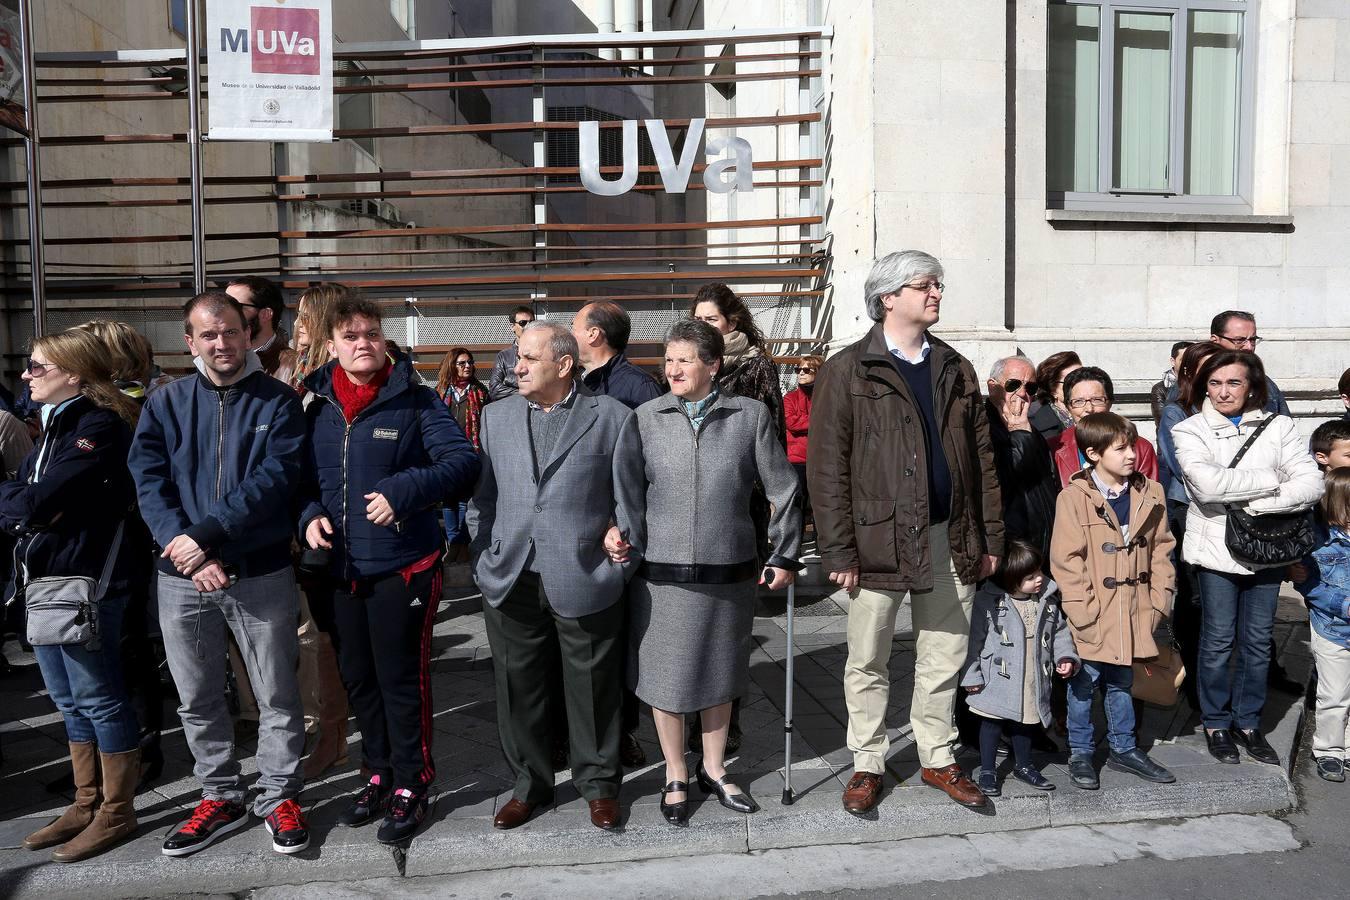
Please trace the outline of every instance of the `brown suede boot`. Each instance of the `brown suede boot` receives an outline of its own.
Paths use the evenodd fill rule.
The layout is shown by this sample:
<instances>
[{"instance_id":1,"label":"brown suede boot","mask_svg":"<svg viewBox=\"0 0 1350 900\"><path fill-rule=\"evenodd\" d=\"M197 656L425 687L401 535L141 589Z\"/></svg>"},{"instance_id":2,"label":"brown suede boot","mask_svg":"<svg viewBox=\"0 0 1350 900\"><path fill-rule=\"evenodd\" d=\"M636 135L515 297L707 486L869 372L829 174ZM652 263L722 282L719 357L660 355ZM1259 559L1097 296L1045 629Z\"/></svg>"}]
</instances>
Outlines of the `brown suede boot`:
<instances>
[{"instance_id":1,"label":"brown suede boot","mask_svg":"<svg viewBox=\"0 0 1350 900\"><path fill-rule=\"evenodd\" d=\"M26 837L23 842L25 849L36 850L64 843L79 834L93 821L100 799L98 776L98 755L95 743L72 743L68 744L72 759L73 780L76 788L74 802L57 818L42 828Z\"/></svg>"},{"instance_id":2,"label":"brown suede boot","mask_svg":"<svg viewBox=\"0 0 1350 900\"><path fill-rule=\"evenodd\" d=\"M318 686L320 705L319 737L303 765L303 778L307 781L315 780L331 768L348 764L347 725L348 707L347 696L337 665L336 654L328 634L318 633L316 637Z\"/></svg>"},{"instance_id":3,"label":"brown suede boot","mask_svg":"<svg viewBox=\"0 0 1350 900\"><path fill-rule=\"evenodd\" d=\"M102 764L104 800L90 824L76 836L52 852L51 859L57 862L75 862L97 855L135 832L137 825L133 801L139 777L139 748L124 752L100 755Z\"/></svg>"}]
</instances>

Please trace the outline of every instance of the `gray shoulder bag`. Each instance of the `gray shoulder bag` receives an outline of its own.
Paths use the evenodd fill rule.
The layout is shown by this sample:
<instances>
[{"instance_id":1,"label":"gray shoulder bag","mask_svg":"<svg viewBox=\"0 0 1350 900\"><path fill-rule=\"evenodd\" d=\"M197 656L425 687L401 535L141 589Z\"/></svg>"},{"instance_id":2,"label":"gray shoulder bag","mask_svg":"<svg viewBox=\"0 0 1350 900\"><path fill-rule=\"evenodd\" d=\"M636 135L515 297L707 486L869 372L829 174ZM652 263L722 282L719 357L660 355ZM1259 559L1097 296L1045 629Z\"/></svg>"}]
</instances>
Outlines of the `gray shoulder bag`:
<instances>
[{"instance_id":1,"label":"gray shoulder bag","mask_svg":"<svg viewBox=\"0 0 1350 900\"><path fill-rule=\"evenodd\" d=\"M24 593L27 616L27 639L32 646L84 645L91 650L100 649L99 603L108 588L123 533L124 520L117 526L101 576L97 581L87 576L51 576L34 579L26 583Z\"/></svg>"}]
</instances>

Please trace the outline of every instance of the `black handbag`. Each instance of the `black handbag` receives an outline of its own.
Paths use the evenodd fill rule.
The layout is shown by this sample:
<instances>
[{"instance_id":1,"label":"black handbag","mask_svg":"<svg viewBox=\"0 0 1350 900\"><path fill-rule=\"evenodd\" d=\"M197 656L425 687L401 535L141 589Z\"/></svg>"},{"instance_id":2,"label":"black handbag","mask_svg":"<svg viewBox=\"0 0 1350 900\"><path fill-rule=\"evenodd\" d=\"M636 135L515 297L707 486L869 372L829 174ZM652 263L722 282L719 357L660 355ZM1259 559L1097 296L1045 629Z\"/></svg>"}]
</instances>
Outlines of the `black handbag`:
<instances>
[{"instance_id":1,"label":"black handbag","mask_svg":"<svg viewBox=\"0 0 1350 900\"><path fill-rule=\"evenodd\" d=\"M1273 567L1292 564L1301 560L1317 546L1314 515L1311 509L1300 512L1254 515L1241 509L1226 505L1225 545L1235 561L1249 568ZM1229 464L1228 468L1236 468L1241 459L1275 417L1271 415L1260 423Z\"/></svg>"}]
</instances>

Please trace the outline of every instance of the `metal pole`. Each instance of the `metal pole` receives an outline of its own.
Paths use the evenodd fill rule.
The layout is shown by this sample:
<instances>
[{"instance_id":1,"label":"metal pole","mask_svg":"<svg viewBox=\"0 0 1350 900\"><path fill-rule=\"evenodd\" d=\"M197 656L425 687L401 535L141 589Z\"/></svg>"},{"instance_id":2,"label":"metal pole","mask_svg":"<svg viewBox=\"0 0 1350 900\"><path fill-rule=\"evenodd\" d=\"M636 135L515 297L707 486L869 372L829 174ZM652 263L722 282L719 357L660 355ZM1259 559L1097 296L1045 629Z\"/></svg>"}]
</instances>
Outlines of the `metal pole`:
<instances>
[{"instance_id":1,"label":"metal pole","mask_svg":"<svg viewBox=\"0 0 1350 900\"><path fill-rule=\"evenodd\" d=\"M44 226L41 192L41 143L35 73L31 0L19 0L20 32L22 64L22 75L28 135L25 140L28 238L29 242L30 277L33 309L33 331L35 337L44 335L46 330Z\"/></svg>"},{"instance_id":2,"label":"metal pole","mask_svg":"<svg viewBox=\"0 0 1350 900\"><path fill-rule=\"evenodd\" d=\"M789 583L787 590L787 612L786 635L787 639L786 676L784 711L784 732L785 750L784 787L781 799L782 805L793 805L795 798L792 783L791 762L792 758L794 690L794 636L795 580Z\"/></svg>"},{"instance_id":3,"label":"metal pole","mask_svg":"<svg viewBox=\"0 0 1350 900\"><path fill-rule=\"evenodd\" d=\"M187 2L187 52L189 123L187 133L190 165L192 258L194 293L206 291L206 278L201 134L200 129L201 76L199 34L200 6L195 0Z\"/></svg>"}]
</instances>

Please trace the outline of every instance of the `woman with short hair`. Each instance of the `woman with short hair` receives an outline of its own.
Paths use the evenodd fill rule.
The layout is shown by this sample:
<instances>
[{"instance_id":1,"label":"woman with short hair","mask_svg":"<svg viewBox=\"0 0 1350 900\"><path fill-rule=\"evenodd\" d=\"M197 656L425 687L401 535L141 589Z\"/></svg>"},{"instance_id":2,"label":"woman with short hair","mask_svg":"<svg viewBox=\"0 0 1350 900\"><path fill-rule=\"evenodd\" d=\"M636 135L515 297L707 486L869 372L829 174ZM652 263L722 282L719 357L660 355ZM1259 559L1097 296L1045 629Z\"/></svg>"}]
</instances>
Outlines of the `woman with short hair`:
<instances>
[{"instance_id":1,"label":"woman with short hair","mask_svg":"<svg viewBox=\"0 0 1350 900\"><path fill-rule=\"evenodd\" d=\"M423 822L433 779L430 639L442 588L442 546L434 508L468 494L477 476L480 462L438 397L415 377L409 357L391 358L377 305L353 294L334 303L322 334L331 360L304 381L315 398L306 410L310 440L310 466L316 483L307 487L299 527L310 550L328 549L334 582L332 635L342 676L362 734L363 768L371 774L368 783L355 794L337 822L355 828L383 816L376 840L393 846L411 838Z\"/></svg>"},{"instance_id":2,"label":"woman with short hair","mask_svg":"<svg viewBox=\"0 0 1350 900\"><path fill-rule=\"evenodd\" d=\"M1038 389L1028 411L1030 423L1048 442L1073 425L1073 419L1063 401L1063 380L1074 370L1083 367L1079 355L1073 351L1062 351L1050 355L1036 368L1035 379Z\"/></svg>"},{"instance_id":3,"label":"woman with short hair","mask_svg":"<svg viewBox=\"0 0 1350 900\"><path fill-rule=\"evenodd\" d=\"M1280 758L1261 733L1261 716L1265 704L1274 618L1285 565L1259 566L1235 559L1225 540L1230 507L1256 516L1307 511L1322 497L1323 478L1292 418L1265 412L1269 389L1260 358L1249 352L1223 349L1203 359L1184 402L1201 410L1172 429L1176 457L1190 497L1183 558L1195 568L1202 606L1197 688L1209 751L1221 762L1238 763L1237 740L1254 760L1278 765ZM1247 451L1234 463L1243 447Z\"/></svg>"},{"instance_id":4,"label":"woman with short hair","mask_svg":"<svg viewBox=\"0 0 1350 900\"><path fill-rule=\"evenodd\" d=\"M24 847L33 850L59 845L50 856L56 862L75 862L103 852L134 833L137 823L133 803L139 772L139 725L123 679L120 649L124 609L127 603L130 551L121 536L136 493L126 461L140 407L118 389L112 378L107 348L88 330L77 328L35 339L23 377L40 408L44 432L13 480L0 483L0 528L17 536L15 590L21 596L37 579L86 577L97 583L110 574L100 597L93 589L89 598L97 603L97 630L88 642L35 645L34 650L48 693L64 718L75 789L75 801L57 819L25 838Z\"/></svg>"},{"instance_id":5,"label":"woman with short hair","mask_svg":"<svg viewBox=\"0 0 1350 900\"><path fill-rule=\"evenodd\" d=\"M666 820L680 827L688 822L687 770L683 742L686 714L701 713L701 757L695 769L700 787L734 812L751 813L759 808L751 796L727 777L725 755L733 701L746 692L757 581L772 590L790 585L799 567L800 519L797 477L777 439L769 409L762 402L721 391L717 376L723 357L723 335L705 322L685 319L670 329L664 367L671 391L639 407L636 413L645 458L646 500L645 533L633 539L644 560L630 586L629 686L651 707L666 766L661 808ZM768 526L774 552L761 562L751 512L751 490L760 481L774 510ZM606 545L613 560L626 560L626 548Z\"/></svg>"}]
</instances>

